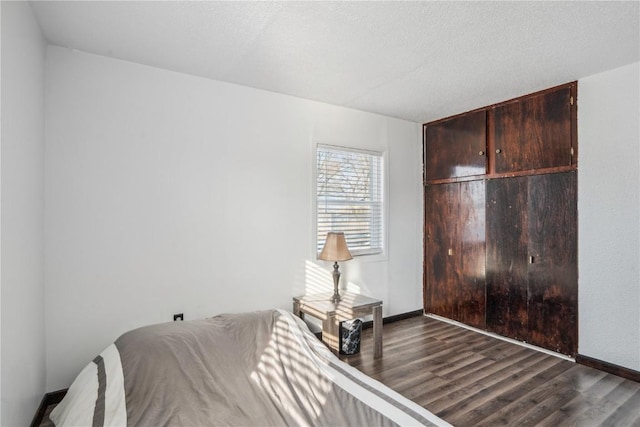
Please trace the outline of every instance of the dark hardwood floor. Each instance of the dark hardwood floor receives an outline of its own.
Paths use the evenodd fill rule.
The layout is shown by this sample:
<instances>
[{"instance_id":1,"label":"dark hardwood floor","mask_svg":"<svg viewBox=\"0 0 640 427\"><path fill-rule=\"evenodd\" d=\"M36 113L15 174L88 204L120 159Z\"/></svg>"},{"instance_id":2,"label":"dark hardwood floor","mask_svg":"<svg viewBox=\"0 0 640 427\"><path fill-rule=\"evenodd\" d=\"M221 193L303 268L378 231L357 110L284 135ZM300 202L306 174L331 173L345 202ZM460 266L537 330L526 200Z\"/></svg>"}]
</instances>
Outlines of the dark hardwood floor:
<instances>
[{"instance_id":1,"label":"dark hardwood floor","mask_svg":"<svg viewBox=\"0 0 640 427\"><path fill-rule=\"evenodd\" d=\"M548 354L502 340L428 317L419 316L385 325L383 329L384 353L381 359L373 360L371 329L363 330L361 353L349 357L341 356L343 360L419 404L455 426L594 426L640 426L640 383L625 379Z\"/></svg>"}]
</instances>

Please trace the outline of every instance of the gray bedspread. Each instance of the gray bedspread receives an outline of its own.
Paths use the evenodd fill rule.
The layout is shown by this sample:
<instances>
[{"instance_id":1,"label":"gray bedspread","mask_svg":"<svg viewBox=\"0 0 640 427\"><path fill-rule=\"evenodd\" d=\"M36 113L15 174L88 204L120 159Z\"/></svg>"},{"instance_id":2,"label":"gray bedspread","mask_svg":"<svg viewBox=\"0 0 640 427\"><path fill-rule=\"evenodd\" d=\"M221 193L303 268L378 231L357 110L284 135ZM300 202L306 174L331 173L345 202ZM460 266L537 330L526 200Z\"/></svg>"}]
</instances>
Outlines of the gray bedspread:
<instances>
[{"instance_id":1,"label":"gray bedspread","mask_svg":"<svg viewBox=\"0 0 640 427\"><path fill-rule=\"evenodd\" d=\"M84 416L94 425L116 425L124 422L131 426L285 426L319 425L325 426L446 425L442 420L410 401L340 361L309 332L304 323L290 313L277 310L250 313L222 315L209 319L159 324L130 331L116 340L114 353L120 360L122 380L114 379L111 385L122 389L122 393L108 390L110 376L120 375L107 351L93 362L97 376L94 406ZM74 425L78 421L62 403L60 413L51 415L57 425Z\"/></svg>"}]
</instances>

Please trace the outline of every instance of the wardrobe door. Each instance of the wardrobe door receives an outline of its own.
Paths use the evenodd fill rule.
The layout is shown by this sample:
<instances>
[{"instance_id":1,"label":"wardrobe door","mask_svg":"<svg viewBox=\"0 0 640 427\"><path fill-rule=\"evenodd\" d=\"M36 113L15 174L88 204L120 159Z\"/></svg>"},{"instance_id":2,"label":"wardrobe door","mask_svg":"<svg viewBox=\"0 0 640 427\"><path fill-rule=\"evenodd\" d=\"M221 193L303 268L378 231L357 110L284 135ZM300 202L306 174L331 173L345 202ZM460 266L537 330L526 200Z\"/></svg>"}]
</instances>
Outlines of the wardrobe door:
<instances>
[{"instance_id":1,"label":"wardrobe door","mask_svg":"<svg viewBox=\"0 0 640 427\"><path fill-rule=\"evenodd\" d=\"M458 184L427 185L425 191L426 252L425 257L426 296L427 312L448 318L458 320L458 280L454 257L458 257L458 251L454 247L455 243L458 212Z\"/></svg>"},{"instance_id":2,"label":"wardrobe door","mask_svg":"<svg viewBox=\"0 0 640 427\"><path fill-rule=\"evenodd\" d=\"M530 176L528 185L529 201L529 222L528 315L531 343L558 352L575 356L577 352L578 331L577 252L577 212L576 201L577 181L576 172Z\"/></svg>"},{"instance_id":3,"label":"wardrobe door","mask_svg":"<svg viewBox=\"0 0 640 427\"><path fill-rule=\"evenodd\" d=\"M527 258L528 254L527 197L528 177L487 180L486 231L486 286L487 296L486 321L488 330L507 337L527 341L529 337L528 328L527 291L528 271Z\"/></svg>"},{"instance_id":4,"label":"wardrobe door","mask_svg":"<svg viewBox=\"0 0 640 427\"><path fill-rule=\"evenodd\" d=\"M485 186L483 180L427 186L425 196L427 238L425 260L426 294L426 311L476 327L484 328L485 324L485 200Z\"/></svg>"},{"instance_id":5,"label":"wardrobe door","mask_svg":"<svg viewBox=\"0 0 640 427\"><path fill-rule=\"evenodd\" d=\"M460 182L459 201L458 232L456 237L460 248L459 252L460 256L456 259L458 263L459 291L459 321L468 325L483 329L485 328L485 307L486 297L485 274L485 181L480 181Z\"/></svg>"},{"instance_id":6,"label":"wardrobe door","mask_svg":"<svg viewBox=\"0 0 640 427\"><path fill-rule=\"evenodd\" d=\"M571 87L566 86L556 90L521 98L513 102L493 108L494 125L495 159L495 172L499 173L568 166L572 165L572 140L571 111L573 107L571 101Z\"/></svg>"},{"instance_id":7,"label":"wardrobe door","mask_svg":"<svg viewBox=\"0 0 640 427\"><path fill-rule=\"evenodd\" d=\"M486 112L483 110L466 114L432 124L425 125L424 137L425 141L425 172L427 181L485 174L487 161L486 152Z\"/></svg>"}]
</instances>

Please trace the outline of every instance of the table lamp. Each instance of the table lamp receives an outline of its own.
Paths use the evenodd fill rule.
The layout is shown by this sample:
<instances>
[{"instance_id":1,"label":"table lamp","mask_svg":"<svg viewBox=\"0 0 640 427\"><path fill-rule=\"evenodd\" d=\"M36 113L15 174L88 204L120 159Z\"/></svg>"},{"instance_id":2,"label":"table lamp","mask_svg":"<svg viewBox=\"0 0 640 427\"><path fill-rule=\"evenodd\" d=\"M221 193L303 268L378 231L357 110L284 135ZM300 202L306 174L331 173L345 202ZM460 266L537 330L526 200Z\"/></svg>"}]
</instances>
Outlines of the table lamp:
<instances>
[{"instance_id":1,"label":"table lamp","mask_svg":"<svg viewBox=\"0 0 640 427\"><path fill-rule=\"evenodd\" d=\"M326 238L324 246L318 258L321 260L330 261L334 261L333 279L334 283L334 293L332 297L332 302L338 302L341 298L338 287L339 283L340 275L338 261L346 261L353 258L348 248L343 232L328 232Z\"/></svg>"}]
</instances>

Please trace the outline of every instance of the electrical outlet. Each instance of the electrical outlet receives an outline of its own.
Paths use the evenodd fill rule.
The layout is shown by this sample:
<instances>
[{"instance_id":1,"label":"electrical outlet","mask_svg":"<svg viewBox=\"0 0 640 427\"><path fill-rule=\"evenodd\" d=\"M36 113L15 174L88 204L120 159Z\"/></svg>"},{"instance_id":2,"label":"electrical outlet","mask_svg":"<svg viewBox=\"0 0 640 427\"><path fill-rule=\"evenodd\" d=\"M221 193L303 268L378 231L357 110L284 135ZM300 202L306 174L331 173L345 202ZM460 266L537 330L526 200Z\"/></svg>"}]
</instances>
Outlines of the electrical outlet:
<instances>
[{"instance_id":1,"label":"electrical outlet","mask_svg":"<svg viewBox=\"0 0 640 427\"><path fill-rule=\"evenodd\" d=\"M184 320L184 316L183 313L173 314L173 320L176 321L182 321Z\"/></svg>"}]
</instances>

